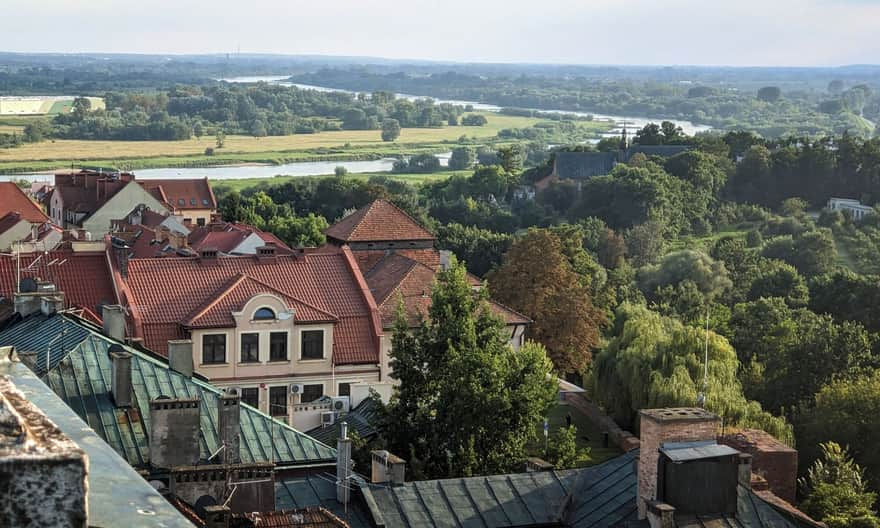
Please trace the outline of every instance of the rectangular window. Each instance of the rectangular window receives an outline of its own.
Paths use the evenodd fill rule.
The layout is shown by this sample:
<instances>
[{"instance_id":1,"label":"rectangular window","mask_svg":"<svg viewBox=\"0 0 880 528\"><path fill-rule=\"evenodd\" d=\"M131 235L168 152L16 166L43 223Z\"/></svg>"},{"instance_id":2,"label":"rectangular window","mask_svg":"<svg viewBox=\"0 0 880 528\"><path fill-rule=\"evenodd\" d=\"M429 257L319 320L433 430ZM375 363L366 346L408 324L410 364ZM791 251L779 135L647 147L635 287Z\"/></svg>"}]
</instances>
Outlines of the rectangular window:
<instances>
[{"instance_id":1,"label":"rectangular window","mask_svg":"<svg viewBox=\"0 0 880 528\"><path fill-rule=\"evenodd\" d=\"M270 415L275 416L287 416L287 404L288 386L276 386L274 387L270 387L269 391Z\"/></svg>"},{"instance_id":2,"label":"rectangular window","mask_svg":"<svg viewBox=\"0 0 880 528\"><path fill-rule=\"evenodd\" d=\"M259 362L259 334L255 333L243 333L241 336L241 362L246 363Z\"/></svg>"},{"instance_id":3,"label":"rectangular window","mask_svg":"<svg viewBox=\"0 0 880 528\"><path fill-rule=\"evenodd\" d=\"M240 391L240 396L241 402L251 406L252 407L259 409L259 388L242 388Z\"/></svg>"},{"instance_id":4,"label":"rectangular window","mask_svg":"<svg viewBox=\"0 0 880 528\"><path fill-rule=\"evenodd\" d=\"M323 340L324 334L323 330L310 330L301 332L301 359L323 359Z\"/></svg>"},{"instance_id":5,"label":"rectangular window","mask_svg":"<svg viewBox=\"0 0 880 528\"><path fill-rule=\"evenodd\" d=\"M301 403L307 403L312 402L322 397L324 388L323 384L314 384L310 385L305 385L303 391L301 398Z\"/></svg>"},{"instance_id":6,"label":"rectangular window","mask_svg":"<svg viewBox=\"0 0 880 528\"><path fill-rule=\"evenodd\" d=\"M218 364L226 362L226 334L210 334L203 336L202 341L203 351L202 364Z\"/></svg>"},{"instance_id":7,"label":"rectangular window","mask_svg":"<svg viewBox=\"0 0 880 528\"><path fill-rule=\"evenodd\" d=\"M287 332L272 332L270 335L270 361L285 361L288 359L287 344Z\"/></svg>"},{"instance_id":8,"label":"rectangular window","mask_svg":"<svg viewBox=\"0 0 880 528\"><path fill-rule=\"evenodd\" d=\"M339 383L338 388L338 396L350 396L351 392L351 383Z\"/></svg>"},{"instance_id":9,"label":"rectangular window","mask_svg":"<svg viewBox=\"0 0 880 528\"><path fill-rule=\"evenodd\" d=\"M199 226L201 227L205 225L205 219L203 218L198 218L197 221L197 226Z\"/></svg>"}]
</instances>

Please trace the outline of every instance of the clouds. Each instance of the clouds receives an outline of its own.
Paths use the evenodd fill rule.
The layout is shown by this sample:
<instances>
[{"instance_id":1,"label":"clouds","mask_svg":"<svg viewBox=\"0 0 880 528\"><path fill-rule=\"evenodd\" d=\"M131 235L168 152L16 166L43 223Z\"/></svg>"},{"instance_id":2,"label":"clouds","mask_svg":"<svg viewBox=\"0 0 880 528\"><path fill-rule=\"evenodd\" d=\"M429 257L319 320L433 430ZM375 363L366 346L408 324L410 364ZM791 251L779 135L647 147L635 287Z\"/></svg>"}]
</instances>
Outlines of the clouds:
<instances>
[{"instance_id":1,"label":"clouds","mask_svg":"<svg viewBox=\"0 0 880 528\"><path fill-rule=\"evenodd\" d=\"M880 19L880 2L868 0L741 0L734 2L695 0L544 0L539 2L532 0L335 0L319 2L308 0L3 0L3 36L0 48L9 51L88 51L166 53L213 53L240 50L248 52L354 55L470 61L648 64L772 65L832 65L880 62L880 41L872 34Z\"/></svg>"}]
</instances>

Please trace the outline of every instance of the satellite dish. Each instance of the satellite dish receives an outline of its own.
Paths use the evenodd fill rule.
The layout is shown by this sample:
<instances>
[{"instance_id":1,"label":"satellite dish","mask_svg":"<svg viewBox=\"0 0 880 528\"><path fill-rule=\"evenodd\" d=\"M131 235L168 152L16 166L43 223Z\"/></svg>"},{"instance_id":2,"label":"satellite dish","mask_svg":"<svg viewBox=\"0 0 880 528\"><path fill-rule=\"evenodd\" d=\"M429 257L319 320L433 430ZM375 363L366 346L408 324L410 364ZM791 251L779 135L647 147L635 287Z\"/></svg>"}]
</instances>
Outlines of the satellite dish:
<instances>
[{"instance_id":1,"label":"satellite dish","mask_svg":"<svg viewBox=\"0 0 880 528\"><path fill-rule=\"evenodd\" d=\"M19 284L19 291L23 293L29 293L36 292L37 288L37 282L32 278L28 277L21 280Z\"/></svg>"}]
</instances>

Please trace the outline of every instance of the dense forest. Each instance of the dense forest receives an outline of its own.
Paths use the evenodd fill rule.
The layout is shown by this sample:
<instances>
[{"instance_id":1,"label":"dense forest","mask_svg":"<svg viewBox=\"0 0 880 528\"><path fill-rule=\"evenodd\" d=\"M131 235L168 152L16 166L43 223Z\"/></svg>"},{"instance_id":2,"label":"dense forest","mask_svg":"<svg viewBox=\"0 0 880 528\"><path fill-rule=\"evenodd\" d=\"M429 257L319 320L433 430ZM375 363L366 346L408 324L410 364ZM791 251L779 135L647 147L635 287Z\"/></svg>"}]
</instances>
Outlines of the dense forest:
<instances>
[{"instance_id":1,"label":"dense forest","mask_svg":"<svg viewBox=\"0 0 880 528\"><path fill-rule=\"evenodd\" d=\"M440 246L456 253L472 271L486 278L492 295L535 320L527 335L544 345L557 371L587 383L594 398L625 427L637 428L637 410L646 406L693 405L700 397L732 427L761 427L800 449L803 471L823 454L819 443L833 441L848 447L855 461L867 468L868 483L880 483L880 462L874 448L880 427L858 418L875 410L880 361L880 332L874 307L880 297L877 263L880 259L880 214L858 222L840 212L816 214L830 195L859 197L871 204L880 200L880 139L867 140L846 136L820 140L770 141L745 133L689 138L666 126L667 137L650 126L635 136L651 142L660 138L692 145L692 150L667 159L638 155L606 176L594 177L580 186L559 180L532 197L523 185L533 169L523 170L524 153L517 147L500 148L489 165L477 164L472 174L415 186L382 176L364 180L345 177L304 178L280 185L267 182L244 193L220 191L223 216L272 228L276 224L296 227L278 233L294 243L321 244L320 227L381 196L391 199L437 233ZM708 315L709 384L703 386L703 359ZM276 207L288 220L273 217ZM857 386L873 388L860 396Z\"/></svg>"}]
</instances>

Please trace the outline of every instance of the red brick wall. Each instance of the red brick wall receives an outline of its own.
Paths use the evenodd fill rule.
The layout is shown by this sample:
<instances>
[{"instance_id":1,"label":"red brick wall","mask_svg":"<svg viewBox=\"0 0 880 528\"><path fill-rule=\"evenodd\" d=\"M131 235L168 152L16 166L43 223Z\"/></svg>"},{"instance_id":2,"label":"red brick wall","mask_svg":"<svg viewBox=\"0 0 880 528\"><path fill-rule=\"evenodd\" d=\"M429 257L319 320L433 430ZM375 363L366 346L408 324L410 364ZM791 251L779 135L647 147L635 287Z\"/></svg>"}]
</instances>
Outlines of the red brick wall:
<instances>
[{"instance_id":1,"label":"red brick wall","mask_svg":"<svg viewBox=\"0 0 880 528\"><path fill-rule=\"evenodd\" d=\"M659 449L662 443L715 440L720 422L718 417L701 409L666 409L670 416L653 416L658 410L649 410L640 412L640 440L638 496L637 502L640 520L646 518L646 501L656 499L657 479L657 471L659 456Z\"/></svg>"},{"instance_id":2,"label":"red brick wall","mask_svg":"<svg viewBox=\"0 0 880 528\"><path fill-rule=\"evenodd\" d=\"M783 444L767 433L760 430L747 429L740 432L723 436L719 442L730 446L738 450L752 455L752 471L766 480L770 490L779 497L790 503L794 503L796 497L798 454L796 450Z\"/></svg>"}]
</instances>

